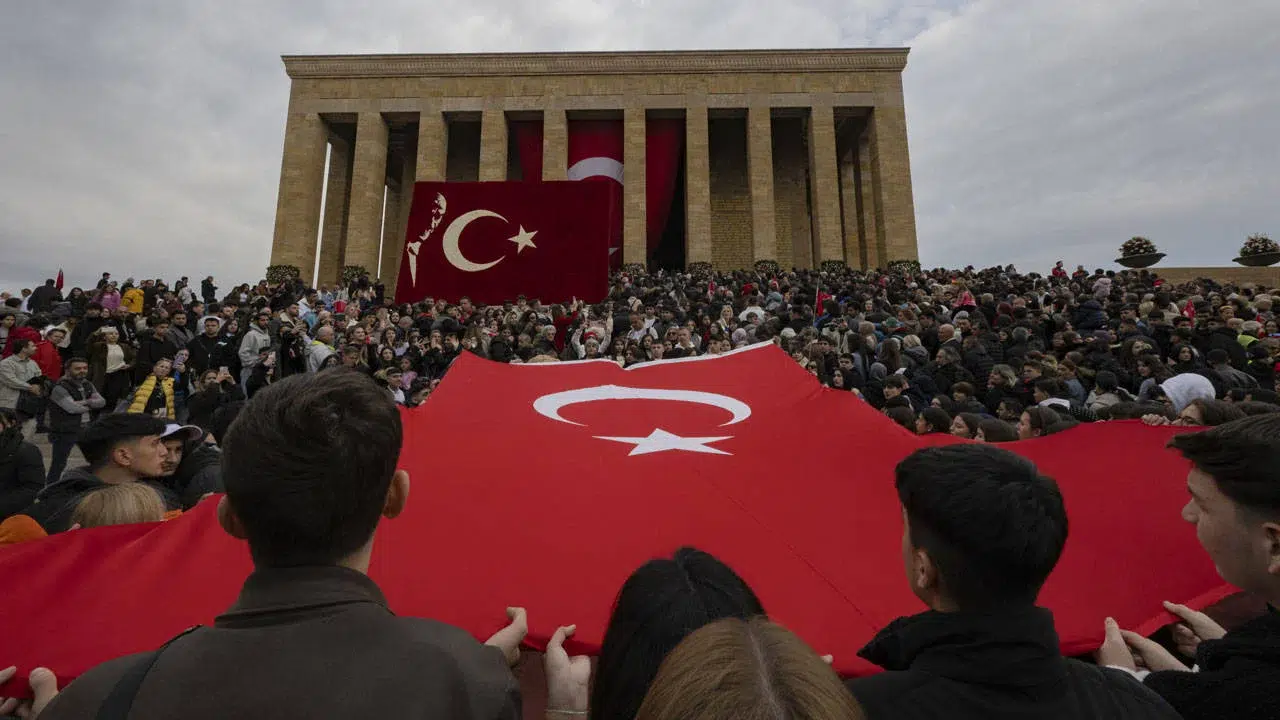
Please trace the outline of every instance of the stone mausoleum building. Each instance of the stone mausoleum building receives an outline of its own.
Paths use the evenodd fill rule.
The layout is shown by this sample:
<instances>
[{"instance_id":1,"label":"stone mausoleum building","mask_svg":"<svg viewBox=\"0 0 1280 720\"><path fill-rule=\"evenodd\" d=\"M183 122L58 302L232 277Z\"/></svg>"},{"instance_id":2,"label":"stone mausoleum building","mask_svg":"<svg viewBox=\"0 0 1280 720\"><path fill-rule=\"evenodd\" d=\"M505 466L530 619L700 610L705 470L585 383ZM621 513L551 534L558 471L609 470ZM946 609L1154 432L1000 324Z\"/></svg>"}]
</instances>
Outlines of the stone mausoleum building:
<instances>
[{"instance_id":1,"label":"stone mausoleum building","mask_svg":"<svg viewBox=\"0 0 1280 720\"><path fill-rule=\"evenodd\" d=\"M526 121L540 124L542 179L567 179L567 130L578 120L616 120L622 128L623 262L675 269L705 262L718 269L748 268L761 259L804 268L835 260L859 268L882 267L892 260L918 260L902 79L907 49L846 49L840 50L428 55L284 56L291 87L271 263L297 265L306 279L318 262L317 283L335 283L344 266L360 265L393 285L403 245L412 185L416 181L522 180L515 127ZM646 213L646 123L679 120L684 125L670 206L655 250Z\"/></svg>"}]
</instances>

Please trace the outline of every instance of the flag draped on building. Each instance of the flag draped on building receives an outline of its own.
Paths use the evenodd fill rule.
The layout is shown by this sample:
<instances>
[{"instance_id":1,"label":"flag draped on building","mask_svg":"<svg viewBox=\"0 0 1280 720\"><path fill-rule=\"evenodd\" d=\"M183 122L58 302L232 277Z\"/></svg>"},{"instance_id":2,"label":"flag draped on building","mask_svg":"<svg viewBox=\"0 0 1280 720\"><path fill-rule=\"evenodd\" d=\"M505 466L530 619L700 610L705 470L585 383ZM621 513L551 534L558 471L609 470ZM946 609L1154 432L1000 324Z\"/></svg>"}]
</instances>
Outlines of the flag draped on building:
<instances>
[{"instance_id":1,"label":"flag draped on building","mask_svg":"<svg viewBox=\"0 0 1280 720\"><path fill-rule=\"evenodd\" d=\"M615 204L609 240L611 270L619 270L623 262L622 238L623 234L625 147L623 120L569 120L567 124L566 169L568 180L604 183L609 187ZM646 122L644 173L645 190L646 258L651 257L661 243L674 199L684 140L684 122L677 119L650 118ZM523 121L512 124L517 140L522 178L527 181L542 178L544 164L543 122L539 121Z\"/></svg>"},{"instance_id":2,"label":"flag draped on building","mask_svg":"<svg viewBox=\"0 0 1280 720\"><path fill-rule=\"evenodd\" d=\"M605 240L610 228L611 202L607 189L591 183L540 182L419 183L415 186L396 292L397 302L414 302L430 297L456 301L465 295L480 303L499 305L521 294L547 302L564 302L576 297L593 303L602 300L608 291L608 258Z\"/></svg>"},{"instance_id":3,"label":"flag draped on building","mask_svg":"<svg viewBox=\"0 0 1280 720\"><path fill-rule=\"evenodd\" d=\"M621 368L609 361L507 366L464 353L424 407L404 412L406 441L400 461L415 486L404 514L379 526L370 572L398 614L433 617L484 637L505 622L504 606L528 607L533 646L543 644L559 624L578 624L572 652L598 652L614 596L630 572L644 561L692 544L725 559L756 590L771 616L796 631L847 675L873 671L854 652L892 619L924 610L908 588L901 561L902 518L892 479L896 462L925 444L959 440L911 435L848 392L824 389L780 350L766 344L715 357ZM0 613L6 661L26 670L43 663L68 680L107 658L155 647L193 624L207 623L232 603L250 567L247 549L217 527L214 499L172 522L77 531L0 550L0 576L25 578L7 589ZM1043 438L1003 446L1031 459L1063 489L1072 530L1066 549L1040 600L1053 611L1064 652L1080 654L1099 645L1105 616L1145 633L1168 621L1159 604L1165 599L1201 607L1230 593L1180 514L1187 463L1163 446L1175 429L1114 422L1088 425Z\"/></svg>"}]
</instances>

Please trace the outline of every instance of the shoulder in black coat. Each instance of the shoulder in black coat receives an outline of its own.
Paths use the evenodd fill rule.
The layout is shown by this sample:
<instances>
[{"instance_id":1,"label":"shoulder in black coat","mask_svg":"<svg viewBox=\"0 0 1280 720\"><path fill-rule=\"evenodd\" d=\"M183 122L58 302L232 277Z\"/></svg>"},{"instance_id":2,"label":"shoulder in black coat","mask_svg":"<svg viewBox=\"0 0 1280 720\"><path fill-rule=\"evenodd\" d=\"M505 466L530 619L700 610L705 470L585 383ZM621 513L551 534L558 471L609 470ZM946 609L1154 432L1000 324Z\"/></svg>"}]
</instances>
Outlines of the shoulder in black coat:
<instances>
[{"instance_id":1,"label":"shoulder in black coat","mask_svg":"<svg viewBox=\"0 0 1280 720\"><path fill-rule=\"evenodd\" d=\"M0 434L0 520L19 513L29 506L44 486L45 472L43 458L38 448L31 443L23 441L20 427L16 426Z\"/></svg>"},{"instance_id":2,"label":"shoulder in black coat","mask_svg":"<svg viewBox=\"0 0 1280 720\"><path fill-rule=\"evenodd\" d=\"M1167 703L1128 674L1061 657L1051 612L1037 607L1011 608L985 613L944 613L933 611L895 620L857 654L888 671L881 674L849 681L848 686L871 720L1023 720L1176 720L1179 716Z\"/></svg>"},{"instance_id":3,"label":"shoulder in black coat","mask_svg":"<svg viewBox=\"0 0 1280 720\"><path fill-rule=\"evenodd\" d=\"M1198 646L1196 661L1200 672L1156 672L1146 677L1145 684L1163 697L1187 720L1256 720L1280 718L1280 615L1273 607L1267 614L1230 632L1223 639L1203 642Z\"/></svg>"}]
</instances>

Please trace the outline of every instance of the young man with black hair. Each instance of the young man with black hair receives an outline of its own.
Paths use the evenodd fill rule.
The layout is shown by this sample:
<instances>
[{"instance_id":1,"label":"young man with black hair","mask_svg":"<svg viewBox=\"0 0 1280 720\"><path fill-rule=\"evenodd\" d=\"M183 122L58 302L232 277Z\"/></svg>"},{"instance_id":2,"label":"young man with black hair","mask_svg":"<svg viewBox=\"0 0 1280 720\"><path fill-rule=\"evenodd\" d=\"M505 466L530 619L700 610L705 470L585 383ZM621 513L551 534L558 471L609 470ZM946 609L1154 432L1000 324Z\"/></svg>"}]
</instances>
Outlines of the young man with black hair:
<instances>
[{"instance_id":1,"label":"young man with black hair","mask_svg":"<svg viewBox=\"0 0 1280 720\"><path fill-rule=\"evenodd\" d=\"M221 440L226 493L217 510L222 527L232 536L246 540L255 567L235 604L212 624L179 636L158 651L120 658L95 667L70 684L44 711L43 720L100 716L105 704L120 718L217 718L519 718L519 685L509 668L527 626L522 609L509 609L513 622L483 646L464 631L432 620L395 617L377 585L367 577L378 522L401 514L409 494L409 474L397 468L402 442L401 416L387 393L366 377L351 370L292 375L263 389L247 404Z\"/></svg>"},{"instance_id":2,"label":"young man with black hair","mask_svg":"<svg viewBox=\"0 0 1280 720\"><path fill-rule=\"evenodd\" d=\"M905 458L896 468L896 485L904 516L903 559L912 592L931 610L893 621L858 654L889 672L850 681L849 686L871 719L1036 718L1040 720L1175 719L1179 716L1161 698L1122 673L1062 657L1051 611L1035 606L1040 589L1058 561L1068 536L1068 522L1058 486L1026 459L988 444L968 444L922 449Z\"/></svg>"},{"instance_id":3,"label":"young man with black hair","mask_svg":"<svg viewBox=\"0 0 1280 720\"><path fill-rule=\"evenodd\" d=\"M72 512L85 494L109 485L145 481L159 492L170 510L180 507L176 496L161 485L148 480L164 475L167 450L161 438L166 430L166 422L150 415L118 413L104 416L83 429L77 443L88 465L68 470L57 480L44 488L24 513L34 519L50 534L70 529Z\"/></svg>"},{"instance_id":4,"label":"young man with black hair","mask_svg":"<svg viewBox=\"0 0 1280 720\"><path fill-rule=\"evenodd\" d=\"M1165 698L1187 720L1280 718L1280 604L1280 414L1265 414L1233 421L1205 431L1176 435L1168 443L1192 464L1186 483L1190 497L1181 517L1195 525L1197 537L1225 581L1268 602L1268 613L1229 632L1202 613L1166 601L1164 608L1182 621L1173 627L1178 650L1195 660L1196 673L1157 643L1131 632L1120 630L1112 619L1105 624L1106 641L1098 653L1098 662L1128 670ZM1138 673L1135 658L1140 658L1150 674Z\"/></svg>"}]
</instances>

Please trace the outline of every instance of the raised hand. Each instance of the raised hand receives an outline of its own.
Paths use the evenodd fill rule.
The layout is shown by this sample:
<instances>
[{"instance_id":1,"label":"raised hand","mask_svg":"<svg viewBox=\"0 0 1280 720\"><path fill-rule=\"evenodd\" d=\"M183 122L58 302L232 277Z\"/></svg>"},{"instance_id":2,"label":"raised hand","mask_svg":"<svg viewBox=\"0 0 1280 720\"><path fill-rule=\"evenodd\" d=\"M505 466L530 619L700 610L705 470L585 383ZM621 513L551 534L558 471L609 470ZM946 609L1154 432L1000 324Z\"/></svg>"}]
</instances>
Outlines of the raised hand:
<instances>
[{"instance_id":1,"label":"raised hand","mask_svg":"<svg viewBox=\"0 0 1280 720\"><path fill-rule=\"evenodd\" d=\"M513 667L520 661L520 645L526 637L528 631L527 614L523 607L508 607L506 611L510 623L490 637L485 643L486 645L499 648L503 653L509 665Z\"/></svg>"},{"instance_id":2,"label":"raised hand","mask_svg":"<svg viewBox=\"0 0 1280 720\"><path fill-rule=\"evenodd\" d=\"M576 625L559 627L549 642L544 657L544 668L548 684L547 707L549 711L556 710L574 714L583 713L587 710L589 699L589 687L591 668L590 659L586 656L576 656L571 658L563 648L564 641L576 632Z\"/></svg>"}]
</instances>

